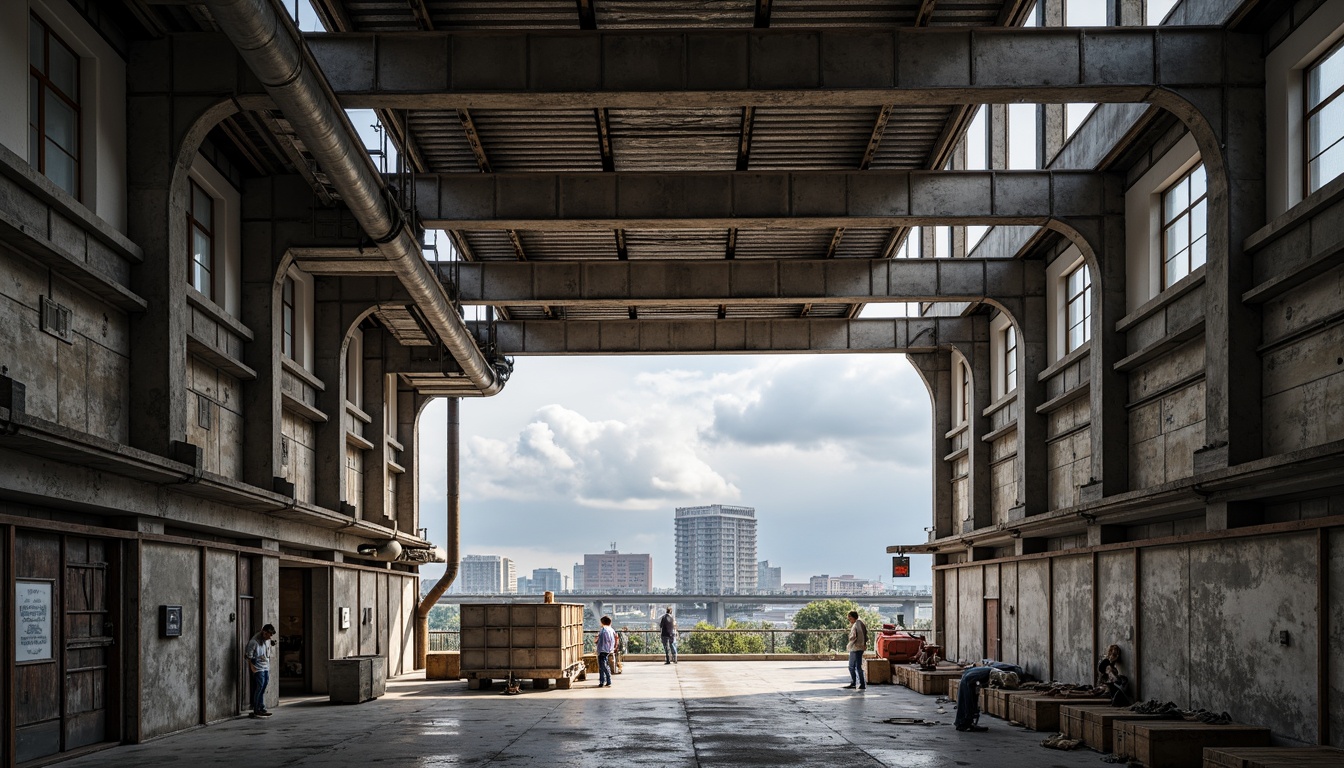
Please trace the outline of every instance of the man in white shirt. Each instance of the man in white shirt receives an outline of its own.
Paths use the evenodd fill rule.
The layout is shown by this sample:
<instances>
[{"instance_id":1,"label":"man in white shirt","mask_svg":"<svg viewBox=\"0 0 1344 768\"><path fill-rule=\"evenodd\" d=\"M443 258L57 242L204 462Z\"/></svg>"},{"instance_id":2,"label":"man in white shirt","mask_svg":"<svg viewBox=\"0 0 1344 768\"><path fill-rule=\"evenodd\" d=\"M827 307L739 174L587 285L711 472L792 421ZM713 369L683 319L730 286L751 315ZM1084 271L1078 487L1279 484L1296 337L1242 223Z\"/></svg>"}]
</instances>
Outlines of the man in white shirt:
<instances>
[{"instance_id":1,"label":"man in white shirt","mask_svg":"<svg viewBox=\"0 0 1344 768\"><path fill-rule=\"evenodd\" d=\"M276 632L272 624L267 624L247 642L244 655L250 670L252 687L251 698L252 709L249 717L256 718L270 717L272 713L265 708L265 693L269 679L269 650Z\"/></svg>"},{"instance_id":2,"label":"man in white shirt","mask_svg":"<svg viewBox=\"0 0 1344 768\"><path fill-rule=\"evenodd\" d=\"M866 684L863 667L863 657L868 645L868 632L865 624L859 617L857 611L850 611L847 616L850 626L847 647L849 654L849 671L851 678L851 683L843 688L850 689L866 690Z\"/></svg>"}]
</instances>

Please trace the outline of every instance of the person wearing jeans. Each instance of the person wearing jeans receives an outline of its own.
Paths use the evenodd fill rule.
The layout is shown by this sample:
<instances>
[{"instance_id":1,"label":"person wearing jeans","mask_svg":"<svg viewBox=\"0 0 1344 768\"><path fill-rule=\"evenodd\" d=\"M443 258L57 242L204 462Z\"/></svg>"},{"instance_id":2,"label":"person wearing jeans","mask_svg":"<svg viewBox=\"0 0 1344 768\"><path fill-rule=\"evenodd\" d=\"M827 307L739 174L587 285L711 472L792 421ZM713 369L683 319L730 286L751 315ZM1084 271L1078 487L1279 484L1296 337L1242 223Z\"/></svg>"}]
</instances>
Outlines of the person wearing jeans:
<instances>
[{"instance_id":1,"label":"person wearing jeans","mask_svg":"<svg viewBox=\"0 0 1344 768\"><path fill-rule=\"evenodd\" d=\"M660 621L660 632L662 644L665 652L665 664L677 664L677 632L675 619L672 614L672 609L669 605Z\"/></svg>"},{"instance_id":2,"label":"person wearing jeans","mask_svg":"<svg viewBox=\"0 0 1344 768\"><path fill-rule=\"evenodd\" d=\"M1024 673L1022 668L1016 665L1000 662L991 662L987 665L968 668L964 671L959 684L957 696L957 710L954 723L957 731L968 732L982 732L988 730L987 727L978 725L979 706L978 701L979 688L987 684L992 671L996 669L1016 673L1020 678Z\"/></svg>"},{"instance_id":3,"label":"person wearing jeans","mask_svg":"<svg viewBox=\"0 0 1344 768\"><path fill-rule=\"evenodd\" d=\"M610 658L616 646L616 635L611 626L612 619L608 616L602 616L600 620L602 626L597 636L596 644L599 672L599 687L605 686L610 687L612 682L612 675L610 665Z\"/></svg>"},{"instance_id":4,"label":"person wearing jeans","mask_svg":"<svg viewBox=\"0 0 1344 768\"><path fill-rule=\"evenodd\" d=\"M251 718L271 717L272 713L265 709L265 694L269 679L269 648L276 631L272 624L265 624L261 630L251 638L245 649L245 658L249 666L252 687L251 696Z\"/></svg>"},{"instance_id":5,"label":"person wearing jeans","mask_svg":"<svg viewBox=\"0 0 1344 768\"><path fill-rule=\"evenodd\" d=\"M850 625L847 646L849 654L849 671L851 678L851 683L843 688L850 689L866 690L866 684L863 667L863 658L868 642L868 632L865 624L859 617L857 611L849 611L847 618Z\"/></svg>"}]
</instances>

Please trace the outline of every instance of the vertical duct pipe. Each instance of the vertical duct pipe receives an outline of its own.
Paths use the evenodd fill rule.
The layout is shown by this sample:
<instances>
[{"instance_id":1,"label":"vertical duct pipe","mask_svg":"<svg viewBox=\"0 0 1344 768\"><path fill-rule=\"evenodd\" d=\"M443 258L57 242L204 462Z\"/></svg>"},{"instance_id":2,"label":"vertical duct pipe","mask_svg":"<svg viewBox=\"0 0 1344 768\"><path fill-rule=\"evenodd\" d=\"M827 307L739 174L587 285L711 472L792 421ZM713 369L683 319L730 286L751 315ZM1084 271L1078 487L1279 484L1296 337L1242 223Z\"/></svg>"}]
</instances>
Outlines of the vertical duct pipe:
<instances>
[{"instance_id":1,"label":"vertical duct pipe","mask_svg":"<svg viewBox=\"0 0 1344 768\"><path fill-rule=\"evenodd\" d=\"M415 630L415 647L417 668L426 668L428 648L428 616L433 607L455 580L459 567L460 559L460 425L459 416L460 398L447 398L446 483L446 539L444 545L446 556L445 571L439 580L426 594L417 608Z\"/></svg>"}]
</instances>

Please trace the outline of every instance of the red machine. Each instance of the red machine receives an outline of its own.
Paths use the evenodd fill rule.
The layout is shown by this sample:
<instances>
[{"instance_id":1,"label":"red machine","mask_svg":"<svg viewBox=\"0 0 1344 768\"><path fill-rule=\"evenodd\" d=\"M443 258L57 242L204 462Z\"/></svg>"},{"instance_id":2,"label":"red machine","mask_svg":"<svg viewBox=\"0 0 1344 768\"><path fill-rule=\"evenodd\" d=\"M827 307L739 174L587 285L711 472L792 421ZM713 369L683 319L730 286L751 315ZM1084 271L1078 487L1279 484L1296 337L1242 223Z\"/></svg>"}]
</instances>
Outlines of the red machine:
<instances>
[{"instance_id":1,"label":"red machine","mask_svg":"<svg viewBox=\"0 0 1344 768\"><path fill-rule=\"evenodd\" d=\"M884 624L876 644L876 654L880 657L885 658L894 663L906 663L914 661L926 642L922 638L898 629L894 624Z\"/></svg>"}]
</instances>

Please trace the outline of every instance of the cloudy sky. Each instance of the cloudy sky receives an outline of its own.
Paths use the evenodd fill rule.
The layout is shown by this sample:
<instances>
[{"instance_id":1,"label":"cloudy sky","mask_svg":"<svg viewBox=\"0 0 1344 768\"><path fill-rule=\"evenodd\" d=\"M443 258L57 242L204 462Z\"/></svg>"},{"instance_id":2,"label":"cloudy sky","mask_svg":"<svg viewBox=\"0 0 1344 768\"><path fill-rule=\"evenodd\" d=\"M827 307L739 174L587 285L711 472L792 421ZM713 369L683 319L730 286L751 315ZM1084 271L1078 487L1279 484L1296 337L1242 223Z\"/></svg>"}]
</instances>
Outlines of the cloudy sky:
<instances>
[{"instance_id":1,"label":"cloudy sky","mask_svg":"<svg viewBox=\"0 0 1344 768\"><path fill-rule=\"evenodd\" d=\"M926 390L909 363L900 355L798 355L782 356L519 358L511 381L499 396L462 403L462 553L513 557L522 576L542 567L557 567L567 576L583 554L610 548L653 555L655 587L674 587L673 508L718 503L756 507L758 522L758 558L783 567L784 581L804 581L813 574L849 574L876 579L890 574L886 545L924 541L930 520L930 408ZM436 543L444 538L445 405L431 404L421 420L422 520ZM914 557L911 584L929 582L928 557ZM426 578L438 578L441 568L426 569Z\"/></svg>"}]
</instances>

